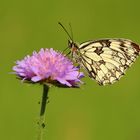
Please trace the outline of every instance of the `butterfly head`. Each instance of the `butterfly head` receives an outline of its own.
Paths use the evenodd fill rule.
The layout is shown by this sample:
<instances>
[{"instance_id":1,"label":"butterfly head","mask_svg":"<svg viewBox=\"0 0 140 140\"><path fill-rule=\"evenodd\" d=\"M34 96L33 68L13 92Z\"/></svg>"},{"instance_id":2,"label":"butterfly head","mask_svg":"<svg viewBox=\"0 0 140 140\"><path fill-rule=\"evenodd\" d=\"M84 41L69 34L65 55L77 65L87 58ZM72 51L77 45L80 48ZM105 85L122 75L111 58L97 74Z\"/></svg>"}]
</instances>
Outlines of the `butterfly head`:
<instances>
[{"instance_id":1,"label":"butterfly head","mask_svg":"<svg viewBox=\"0 0 140 140\"><path fill-rule=\"evenodd\" d=\"M73 35L72 31L71 24L69 24L71 33L70 35L69 33L65 27L59 22L58 24L60 25L68 36L69 37L68 44L68 49L69 47L71 51L69 52L73 55L71 56L76 56L77 55L78 57L79 53L79 46L78 48L79 45L78 44L74 42ZM67 49L67 48L66 47L66 49Z\"/></svg>"},{"instance_id":2,"label":"butterfly head","mask_svg":"<svg viewBox=\"0 0 140 140\"><path fill-rule=\"evenodd\" d=\"M68 40L68 46L70 49L72 54L78 54L79 50L78 52L79 48L78 50L78 44L77 44L71 40Z\"/></svg>"}]
</instances>

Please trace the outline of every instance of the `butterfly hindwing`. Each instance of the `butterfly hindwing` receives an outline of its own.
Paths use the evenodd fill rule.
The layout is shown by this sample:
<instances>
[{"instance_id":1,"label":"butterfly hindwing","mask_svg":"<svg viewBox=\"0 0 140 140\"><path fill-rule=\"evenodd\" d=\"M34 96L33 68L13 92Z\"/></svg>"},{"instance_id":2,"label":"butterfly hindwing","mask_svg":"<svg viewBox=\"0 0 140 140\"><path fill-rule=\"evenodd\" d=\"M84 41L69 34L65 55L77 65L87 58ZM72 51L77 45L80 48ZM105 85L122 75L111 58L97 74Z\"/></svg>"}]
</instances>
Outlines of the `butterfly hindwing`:
<instances>
[{"instance_id":1,"label":"butterfly hindwing","mask_svg":"<svg viewBox=\"0 0 140 140\"><path fill-rule=\"evenodd\" d=\"M83 66L87 71L90 77L94 79L101 85L111 84L115 82L121 78L124 74L128 67L130 67L132 63L136 60L137 56L139 55L140 49L139 45L136 44L130 40L124 39L101 39L103 40L90 41L82 43L79 47L81 62Z\"/></svg>"}]
</instances>

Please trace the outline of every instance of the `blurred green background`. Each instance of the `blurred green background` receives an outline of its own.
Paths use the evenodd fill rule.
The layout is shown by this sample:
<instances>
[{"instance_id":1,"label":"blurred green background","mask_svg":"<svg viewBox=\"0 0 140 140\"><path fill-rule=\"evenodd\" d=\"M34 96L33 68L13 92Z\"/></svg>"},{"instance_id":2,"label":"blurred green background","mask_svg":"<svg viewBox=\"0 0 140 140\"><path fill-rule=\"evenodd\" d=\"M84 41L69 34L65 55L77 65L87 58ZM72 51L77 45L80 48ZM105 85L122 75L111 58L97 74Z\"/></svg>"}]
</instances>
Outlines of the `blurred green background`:
<instances>
[{"instance_id":1,"label":"blurred green background","mask_svg":"<svg viewBox=\"0 0 140 140\"><path fill-rule=\"evenodd\" d=\"M114 37L131 39L140 44L140 0L101 0L88 0L84 1L78 0L58 0L60 1L52 0L2 0L0 3L0 48L1 52L0 57L0 140L36 140L38 131L37 122L39 115L40 106L38 103L42 94L42 87L38 85L32 85L24 84L17 80L14 75L10 74L12 67L17 59L22 59L26 54L31 54L33 50L38 50L41 48L52 48L62 51L67 45L67 36L58 24L59 20L68 28L68 24L71 23L73 29L74 39L80 42L92 39ZM52 88L49 94L49 98L50 102L47 106L47 123L44 140L140 140L140 64L140 57L133 66L128 70L126 75L118 82L113 85L102 87L98 85L94 81L89 78L84 78L85 85L82 85L80 89L72 89Z\"/></svg>"}]
</instances>

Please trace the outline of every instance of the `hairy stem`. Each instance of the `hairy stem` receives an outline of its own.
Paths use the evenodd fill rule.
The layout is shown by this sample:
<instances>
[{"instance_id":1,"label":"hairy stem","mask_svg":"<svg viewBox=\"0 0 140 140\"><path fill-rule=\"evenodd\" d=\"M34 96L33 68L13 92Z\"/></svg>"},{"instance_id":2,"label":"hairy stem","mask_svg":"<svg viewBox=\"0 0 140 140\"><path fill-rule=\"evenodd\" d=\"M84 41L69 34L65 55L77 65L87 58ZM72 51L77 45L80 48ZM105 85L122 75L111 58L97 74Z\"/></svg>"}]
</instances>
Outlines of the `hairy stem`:
<instances>
[{"instance_id":1,"label":"hairy stem","mask_svg":"<svg viewBox=\"0 0 140 140\"><path fill-rule=\"evenodd\" d=\"M38 139L39 140L43 140L43 131L45 127L45 115L46 105L48 97L49 86L44 84L43 87L43 92L41 104L40 114L39 123L38 121L39 126Z\"/></svg>"}]
</instances>

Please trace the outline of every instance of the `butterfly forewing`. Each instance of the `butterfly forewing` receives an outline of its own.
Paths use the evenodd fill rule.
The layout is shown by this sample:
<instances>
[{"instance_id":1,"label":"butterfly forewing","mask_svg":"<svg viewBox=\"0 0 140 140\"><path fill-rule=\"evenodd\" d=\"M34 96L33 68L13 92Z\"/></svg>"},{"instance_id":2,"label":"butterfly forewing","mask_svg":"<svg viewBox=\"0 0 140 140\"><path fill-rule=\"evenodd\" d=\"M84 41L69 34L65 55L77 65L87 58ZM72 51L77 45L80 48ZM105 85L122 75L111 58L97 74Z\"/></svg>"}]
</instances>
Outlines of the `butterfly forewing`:
<instances>
[{"instance_id":1,"label":"butterfly forewing","mask_svg":"<svg viewBox=\"0 0 140 140\"><path fill-rule=\"evenodd\" d=\"M79 49L80 57L79 55L81 62L82 66L86 69L90 77L96 80L100 85L111 84L115 82L121 78L124 74L127 68L131 66L131 65L136 59L139 54L140 50L140 46L130 40L124 39L101 39L103 40L98 40L85 42L80 45L78 51Z\"/></svg>"}]
</instances>

